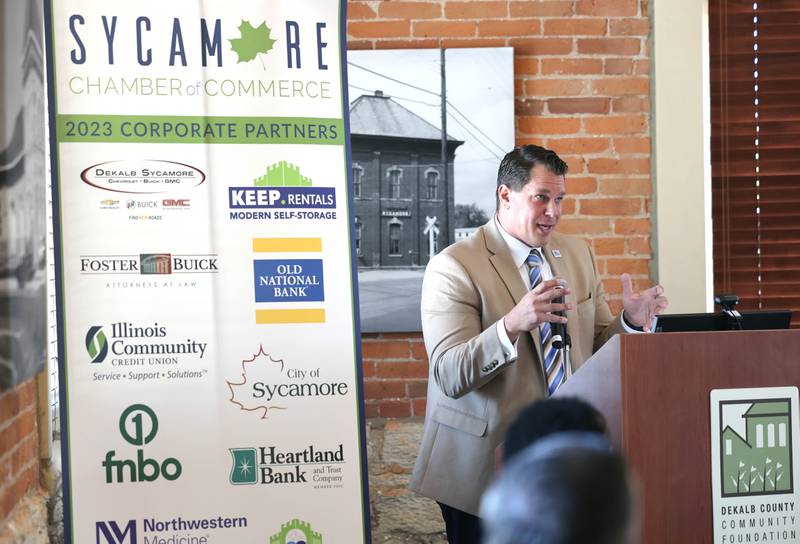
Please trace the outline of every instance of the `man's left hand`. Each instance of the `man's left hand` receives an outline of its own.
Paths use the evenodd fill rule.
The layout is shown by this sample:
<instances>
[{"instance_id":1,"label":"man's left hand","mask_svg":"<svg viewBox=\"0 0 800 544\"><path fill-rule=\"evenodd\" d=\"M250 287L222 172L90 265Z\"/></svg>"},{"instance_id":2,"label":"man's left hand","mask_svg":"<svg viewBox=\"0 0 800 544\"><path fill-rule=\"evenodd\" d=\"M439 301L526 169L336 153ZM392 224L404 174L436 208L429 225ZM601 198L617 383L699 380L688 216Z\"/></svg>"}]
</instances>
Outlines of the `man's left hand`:
<instances>
[{"instance_id":1,"label":"man's left hand","mask_svg":"<svg viewBox=\"0 0 800 544\"><path fill-rule=\"evenodd\" d=\"M633 293L632 281L631 276L626 273L621 276L623 292L622 297L623 301L624 313L626 321L647 331L651 330L653 318L664 311L668 306L668 301L664 294L664 290L662 286L658 285L637 293Z\"/></svg>"}]
</instances>

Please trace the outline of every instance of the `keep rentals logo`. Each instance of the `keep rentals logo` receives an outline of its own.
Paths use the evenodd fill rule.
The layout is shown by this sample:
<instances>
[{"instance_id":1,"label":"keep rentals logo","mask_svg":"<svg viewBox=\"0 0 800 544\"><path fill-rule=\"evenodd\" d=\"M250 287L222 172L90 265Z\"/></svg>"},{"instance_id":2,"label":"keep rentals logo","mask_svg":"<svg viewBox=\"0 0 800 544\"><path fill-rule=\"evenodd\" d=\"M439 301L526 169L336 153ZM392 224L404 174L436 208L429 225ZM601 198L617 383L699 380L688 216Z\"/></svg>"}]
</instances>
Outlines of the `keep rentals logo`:
<instances>
[{"instance_id":1,"label":"keep rentals logo","mask_svg":"<svg viewBox=\"0 0 800 544\"><path fill-rule=\"evenodd\" d=\"M269 544L323 544L323 540L321 534L314 531L309 523L296 519L294 519L289 522L282 525L280 531L274 535L270 537Z\"/></svg>"}]
</instances>

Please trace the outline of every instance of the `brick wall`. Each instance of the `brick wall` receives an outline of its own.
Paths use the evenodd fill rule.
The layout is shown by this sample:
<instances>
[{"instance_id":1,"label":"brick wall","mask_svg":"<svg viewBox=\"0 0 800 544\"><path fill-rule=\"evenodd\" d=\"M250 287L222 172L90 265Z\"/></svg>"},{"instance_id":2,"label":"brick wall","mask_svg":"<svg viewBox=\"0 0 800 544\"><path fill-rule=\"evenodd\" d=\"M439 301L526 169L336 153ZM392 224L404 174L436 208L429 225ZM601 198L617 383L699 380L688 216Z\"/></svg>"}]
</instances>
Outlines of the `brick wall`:
<instances>
[{"instance_id":1,"label":"brick wall","mask_svg":"<svg viewBox=\"0 0 800 544\"><path fill-rule=\"evenodd\" d=\"M32 378L13 389L0 393L0 524L27 492L38 486L39 472L38 438L36 423L36 379Z\"/></svg>"},{"instance_id":2,"label":"brick wall","mask_svg":"<svg viewBox=\"0 0 800 544\"><path fill-rule=\"evenodd\" d=\"M650 175L650 71L648 37L650 29L648 0L504 1L374 1L348 1L348 49L366 49L511 46L515 49L515 103L517 144L534 143L553 148L570 164L567 187L569 194L558 231L584 236L592 244L612 309L616 312L621 308L621 272L631 273L637 290L649 286L651 180ZM364 368L368 417L402 417L423 415L426 362L420 335L364 335Z\"/></svg>"}]
</instances>

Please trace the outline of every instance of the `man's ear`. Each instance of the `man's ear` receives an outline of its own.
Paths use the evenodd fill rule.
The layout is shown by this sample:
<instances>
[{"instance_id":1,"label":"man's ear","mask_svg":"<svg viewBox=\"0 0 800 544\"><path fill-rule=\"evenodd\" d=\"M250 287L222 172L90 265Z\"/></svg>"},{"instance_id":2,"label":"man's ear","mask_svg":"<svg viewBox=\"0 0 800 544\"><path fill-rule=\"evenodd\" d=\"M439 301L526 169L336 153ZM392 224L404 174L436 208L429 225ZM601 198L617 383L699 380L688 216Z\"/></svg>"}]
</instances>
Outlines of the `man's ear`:
<instances>
[{"instance_id":1,"label":"man's ear","mask_svg":"<svg viewBox=\"0 0 800 544\"><path fill-rule=\"evenodd\" d=\"M510 187L504 184L500 184L497 189L497 194L499 205L501 208L508 204L511 190Z\"/></svg>"}]
</instances>

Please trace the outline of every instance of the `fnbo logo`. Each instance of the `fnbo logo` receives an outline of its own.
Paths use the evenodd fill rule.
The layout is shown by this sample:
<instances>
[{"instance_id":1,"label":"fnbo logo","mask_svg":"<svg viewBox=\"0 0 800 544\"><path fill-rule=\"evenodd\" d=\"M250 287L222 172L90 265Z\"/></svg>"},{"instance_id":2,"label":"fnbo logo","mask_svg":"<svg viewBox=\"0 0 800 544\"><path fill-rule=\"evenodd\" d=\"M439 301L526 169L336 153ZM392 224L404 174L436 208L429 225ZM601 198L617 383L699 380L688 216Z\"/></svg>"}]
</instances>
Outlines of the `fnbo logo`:
<instances>
[{"instance_id":1,"label":"fnbo logo","mask_svg":"<svg viewBox=\"0 0 800 544\"><path fill-rule=\"evenodd\" d=\"M122 436L129 444L140 447L136 450L136 459L115 459L116 450L107 451L102 465L105 469L106 483L141 482L151 482L156 480L160 477L170 481L178 479L182 472L182 465L177 459L170 457L160 463L156 460L145 457L144 451L141 447L151 442L155 437L158 431L158 420L154 410L143 404L134 404L125 409L120 416L119 429Z\"/></svg>"}]
</instances>

